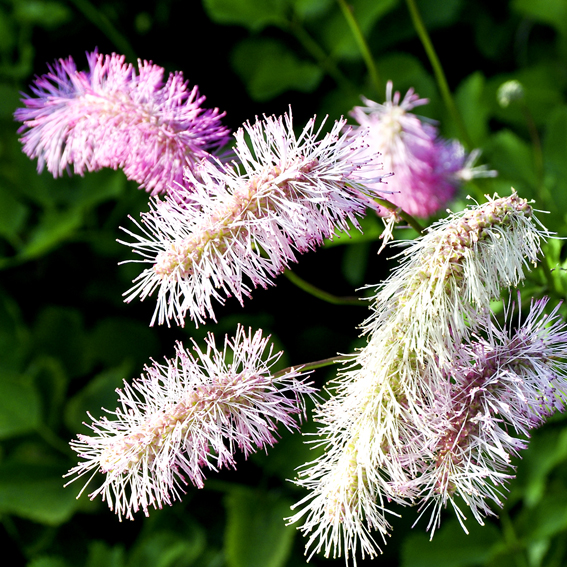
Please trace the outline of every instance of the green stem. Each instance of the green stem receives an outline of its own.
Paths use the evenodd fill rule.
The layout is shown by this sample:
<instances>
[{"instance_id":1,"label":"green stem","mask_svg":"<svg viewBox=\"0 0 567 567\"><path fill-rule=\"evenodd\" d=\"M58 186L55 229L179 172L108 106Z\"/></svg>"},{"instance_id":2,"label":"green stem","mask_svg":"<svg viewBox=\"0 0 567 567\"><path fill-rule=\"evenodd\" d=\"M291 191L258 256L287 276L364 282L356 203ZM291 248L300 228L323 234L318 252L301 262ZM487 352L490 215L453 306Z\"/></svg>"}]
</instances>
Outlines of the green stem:
<instances>
[{"instance_id":1,"label":"green stem","mask_svg":"<svg viewBox=\"0 0 567 567\"><path fill-rule=\"evenodd\" d=\"M373 197L373 201L393 212L410 225L419 234L423 234L424 229L416 219L412 216L404 211L399 207L393 203L385 199L377 197Z\"/></svg>"},{"instance_id":2,"label":"green stem","mask_svg":"<svg viewBox=\"0 0 567 567\"><path fill-rule=\"evenodd\" d=\"M372 83L378 95L382 95L384 90L382 83L380 79L372 56L367 43L355 17L353 13L352 8L348 6L345 0L337 0L345 18L358 45L370 75Z\"/></svg>"},{"instance_id":3,"label":"green stem","mask_svg":"<svg viewBox=\"0 0 567 567\"><path fill-rule=\"evenodd\" d=\"M300 365L296 365L284 369L274 373L274 378L276 378L284 375L293 369L297 370L306 371L314 370L320 368L330 366L334 364L349 360L353 355L339 355L337 356L328 358Z\"/></svg>"},{"instance_id":4,"label":"green stem","mask_svg":"<svg viewBox=\"0 0 567 567\"><path fill-rule=\"evenodd\" d=\"M342 90L351 94L356 93L355 87L349 80L340 70L334 62L320 46L295 19L289 22L289 31L293 34L303 47L329 76L333 79Z\"/></svg>"},{"instance_id":5,"label":"green stem","mask_svg":"<svg viewBox=\"0 0 567 567\"><path fill-rule=\"evenodd\" d=\"M304 280L292 271L288 269L283 274L295 285L304 291L317 298L332 304L339 305L350 305L365 306L369 304L366 300L355 297L339 297L320 289Z\"/></svg>"},{"instance_id":6,"label":"green stem","mask_svg":"<svg viewBox=\"0 0 567 567\"><path fill-rule=\"evenodd\" d=\"M461 134L462 141L471 149L473 145L461 116L456 106L450 90L442 67L429 36L419 12L415 0L406 0L414 26L428 57L433 69L439 89L442 95L445 105Z\"/></svg>"},{"instance_id":7,"label":"green stem","mask_svg":"<svg viewBox=\"0 0 567 567\"><path fill-rule=\"evenodd\" d=\"M119 52L125 55L127 60L131 62L136 61L137 57L134 50L126 38L118 31L107 17L102 13L88 0L70 0L80 12L106 35L109 40L113 42Z\"/></svg>"}]
</instances>

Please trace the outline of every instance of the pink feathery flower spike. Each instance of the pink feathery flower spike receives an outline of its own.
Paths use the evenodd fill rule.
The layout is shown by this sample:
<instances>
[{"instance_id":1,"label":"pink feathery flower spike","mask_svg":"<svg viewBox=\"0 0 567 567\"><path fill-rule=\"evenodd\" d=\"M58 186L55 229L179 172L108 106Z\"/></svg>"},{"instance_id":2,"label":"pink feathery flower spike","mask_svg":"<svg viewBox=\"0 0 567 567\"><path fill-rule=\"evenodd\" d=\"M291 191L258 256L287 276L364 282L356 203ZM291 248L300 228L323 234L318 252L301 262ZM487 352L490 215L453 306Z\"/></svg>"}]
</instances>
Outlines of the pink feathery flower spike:
<instances>
[{"instance_id":1,"label":"pink feathery flower spike","mask_svg":"<svg viewBox=\"0 0 567 567\"><path fill-rule=\"evenodd\" d=\"M300 429L294 416L305 417L304 396L315 396L315 388L302 377L306 375L293 368L273 374L271 369L283 352L275 353L260 330L253 334L239 326L233 339L226 337L223 350L217 350L212 334L206 337L206 351L200 350L194 342L192 351L177 344L175 359L145 367L146 374L118 392L121 407L110 413L114 418L92 419L92 435L80 435L70 445L83 460L66 475L74 477L70 483L85 475L90 475L83 491L98 471L105 474L104 482L90 494L91 500L100 494L120 518L133 519L133 513L141 509L147 516L149 507L159 508L180 498L189 482L199 488L203 487L206 469L215 471L224 467L235 468L235 453L238 447L246 456L276 444L278 422L290 430Z\"/></svg>"},{"instance_id":2,"label":"pink feathery flower spike","mask_svg":"<svg viewBox=\"0 0 567 567\"><path fill-rule=\"evenodd\" d=\"M420 217L427 217L438 211L451 200L462 183L474 177L496 175L495 171L487 171L485 167L472 167L480 152L475 150L468 155L458 140L446 140L440 137L434 121L426 121L411 113L414 108L427 104L429 100L420 98L411 88L400 102L400 92L392 93L393 88L391 80L387 85L385 104L379 104L363 97L364 107L355 107L350 114L361 125L353 130L353 135L363 135L368 144L367 157L382 165L383 170L394 174L388 181L388 189L393 192L387 199L409 214ZM389 211L381 211L387 216Z\"/></svg>"},{"instance_id":3,"label":"pink feathery flower spike","mask_svg":"<svg viewBox=\"0 0 567 567\"><path fill-rule=\"evenodd\" d=\"M435 393L434 402L428 413L436 424L438 435L430 443L429 456L416 483L419 488L423 511L432 511L428 527L432 535L439 525L442 510L450 501L465 531L465 516L454 499L459 497L469 506L475 519L482 525L484 516L495 515L489 504L503 505L502 487L514 476L511 458L527 447L530 431L543 423L545 419L557 411L563 411L567 396L567 326L558 313L559 305L549 315L544 312L548 298L532 302L528 316L524 321L512 319L513 309L505 309L506 327L500 327L490 318L480 329L483 336L462 345L458 357L446 371L447 380Z\"/></svg>"},{"instance_id":4,"label":"pink feathery flower spike","mask_svg":"<svg viewBox=\"0 0 567 567\"><path fill-rule=\"evenodd\" d=\"M134 286L125 294L127 302L138 296L143 300L157 290L157 306L152 320L161 324L172 319L183 326L186 313L196 324L215 317L212 299L223 304L227 297L234 296L240 303L257 286L266 287L296 259L296 254L312 250L337 230L347 231L358 226L357 218L364 215L367 207L377 207L371 197L380 195L379 173L373 165L373 180L377 187L369 190L360 182L366 167L366 160L360 157L363 145L361 140L354 140L344 132L345 120L337 121L323 138L318 136L322 127L315 129L315 118L311 119L298 136L294 133L291 113L281 117L266 117L252 125L248 123L235 134L236 142L233 150L238 160L229 166L208 161L199 170L199 178L190 176L191 191L176 193L178 199L152 200L150 212L142 214L141 235L125 230L135 242L123 242L143 257L142 262L150 264L134 281Z\"/></svg>"},{"instance_id":5,"label":"pink feathery flower spike","mask_svg":"<svg viewBox=\"0 0 567 567\"><path fill-rule=\"evenodd\" d=\"M103 55L96 52L87 54L89 72L78 71L72 58L56 61L47 74L36 78L32 90L35 96L24 95L23 102L26 106L15 111L15 119L24 123L19 130L24 151L29 157L38 159L38 172L45 167L57 178L73 164L74 172L81 175L86 171L95 171L105 167L123 169L127 177L135 181L153 195L170 191L183 182L184 168L194 166L229 141L229 130L220 123L224 114L217 109L201 109L205 97L199 95L197 87L189 88L181 73L170 74L164 84L164 69L147 61L138 60L138 71L119 54Z\"/></svg>"}]
</instances>

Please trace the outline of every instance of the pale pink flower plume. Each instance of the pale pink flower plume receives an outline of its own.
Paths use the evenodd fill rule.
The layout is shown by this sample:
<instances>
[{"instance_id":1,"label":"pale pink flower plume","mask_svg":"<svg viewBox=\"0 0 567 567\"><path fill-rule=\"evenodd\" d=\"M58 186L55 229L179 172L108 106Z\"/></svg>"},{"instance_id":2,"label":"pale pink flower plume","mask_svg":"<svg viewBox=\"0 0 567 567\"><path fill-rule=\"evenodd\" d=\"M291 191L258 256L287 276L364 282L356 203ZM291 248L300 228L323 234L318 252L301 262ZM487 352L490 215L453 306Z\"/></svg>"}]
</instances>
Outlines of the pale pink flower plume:
<instances>
[{"instance_id":1,"label":"pale pink flower plume","mask_svg":"<svg viewBox=\"0 0 567 567\"><path fill-rule=\"evenodd\" d=\"M311 119L298 137L294 132L291 113L281 117L266 117L252 125L248 123L235 134L236 143L233 149L237 159L231 166L208 162L199 169L199 178L189 175L191 191L177 191L178 202L172 198L151 201L151 211L142 215L141 234L125 230L135 241L122 243L130 246L150 264L134 281L134 286L126 295L126 302L139 296L142 300L157 290L157 306L152 320L161 324L172 319L183 326L186 313L196 324L215 317L212 299L223 304L227 297L234 296L241 304L256 286L266 287L293 262L297 261L297 253L304 253L322 244L324 238L332 238L336 230L347 231L358 226L357 218L365 214L367 207L377 207L372 199L386 185L378 183L380 176L373 166L374 189L367 189L361 182L366 166L366 159L361 158L363 144L343 132L345 120L337 121L324 137L319 138L322 125L315 129L315 118Z\"/></svg>"},{"instance_id":2,"label":"pale pink flower plume","mask_svg":"<svg viewBox=\"0 0 567 567\"><path fill-rule=\"evenodd\" d=\"M382 164L382 170L394 173L388 180L388 189L393 192L387 199L409 214L420 217L427 217L438 211L453 198L458 187L465 181L477 176L494 176L496 172L487 170L483 167L473 167L479 151L468 154L458 140L446 140L440 137L435 122L420 118L410 112L415 108L428 103L428 99L420 98L411 88L402 100L398 91L392 94L393 84L388 81L384 105L374 102L363 97L364 107L354 107L350 114L360 125L353 130L353 135L362 135L368 143L366 155L377 164ZM380 214L389 215L388 211L383 210Z\"/></svg>"},{"instance_id":3,"label":"pale pink flower plume","mask_svg":"<svg viewBox=\"0 0 567 567\"><path fill-rule=\"evenodd\" d=\"M87 54L89 72L78 71L72 58L56 61L47 74L36 78L32 90L35 96L24 95L23 102L26 106L15 111L15 119L24 123L19 130L24 151L29 157L38 159L38 172L45 167L57 178L72 165L75 173L79 174L104 168L123 169L127 177L135 181L153 195L174 190L183 180L184 168L194 166L228 142L229 130L220 123L224 114L217 109L205 109L200 106L206 98L199 95L197 87L189 88L181 73L170 74L164 84L164 69L147 61L138 60L138 72L119 55L103 55L96 52Z\"/></svg>"},{"instance_id":4,"label":"pale pink flower plume","mask_svg":"<svg viewBox=\"0 0 567 567\"><path fill-rule=\"evenodd\" d=\"M261 330L253 334L239 326L233 339L226 337L223 350L217 350L212 333L206 337L206 351L201 351L193 341L192 351L177 343L176 358L144 368L146 373L118 392L120 407L110 413L114 418L92 419L92 435L81 435L70 444L83 461L67 473L74 481L85 475L90 475L83 491L98 471L105 474L104 482L89 495L91 499L100 495L119 516L133 519L133 513L141 509L147 516L149 507L159 508L180 498L188 484L203 488L206 469L216 471L224 467L235 468L235 454L238 448L246 457L258 450L273 446L277 441L277 426L282 423L289 430L300 429L294 416L305 416L304 396L315 396L315 388L303 378L304 374L293 368L273 374L271 369L283 353L274 353L268 337L262 337Z\"/></svg>"}]
</instances>

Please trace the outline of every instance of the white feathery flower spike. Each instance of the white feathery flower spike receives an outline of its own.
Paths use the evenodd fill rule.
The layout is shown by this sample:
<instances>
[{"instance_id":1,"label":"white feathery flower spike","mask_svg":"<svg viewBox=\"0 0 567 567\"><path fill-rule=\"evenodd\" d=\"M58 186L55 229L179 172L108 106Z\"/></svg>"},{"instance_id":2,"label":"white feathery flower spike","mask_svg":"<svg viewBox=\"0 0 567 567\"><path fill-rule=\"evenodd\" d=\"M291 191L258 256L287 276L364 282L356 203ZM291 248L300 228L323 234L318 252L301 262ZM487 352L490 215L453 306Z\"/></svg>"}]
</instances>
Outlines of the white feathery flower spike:
<instances>
[{"instance_id":1,"label":"white feathery flower spike","mask_svg":"<svg viewBox=\"0 0 567 567\"><path fill-rule=\"evenodd\" d=\"M517 285L524 277L529 265L537 261L541 244L550 234L534 219L532 207L514 192L510 197L490 199L488 203L472 207L432 226L427 234L410 245L401 255L401 265L378 288L374 298L372 316L362 325L369 342L337 377L330 400L319 406L314 419L320 423L317 444L326 448L324 455L301 468L295 483L308 489L311 493L295 506L300 509L289 522L304 521L300 529L309 536L306 553L323 551L326 556L347 555L359 548L371 558L380 551L368 533L376 528L383 536L388 530L385 503L393 501L403 505L414 505L422 496L419 478L439 436L439 419L433 419L431 409L439 393L448 384L445 370L455 361L469 337L482 327L490 310L490 301L498 297L503 286ZM349 474L343 474L346 460L349 464Z\"/></svg>"},{"instance_id":2,"label":"white feathery flower spike","mask_svg":"<svg viewBox=\"0 0 567 567\"><path fill-rule=\"evenodd\" d=\"M276 443L278 422L293 431L300 427L294 416L305 416L304 396L313 397L316 390L300 371L293 369L274 374L271 369L283 352L274 353L268 337L262 337L261 330L253 334L239 326L233 339L226 337L223 350L217 349L212 333L207 336L205 352L194 343L191 351L178 343L175 358L145 367L145 375L118 391L120 407L109 414L114 418L92 419L92 435L80 435L70 444L83 460L67 474L73 481L90 474L81 494L98 471L106 475L102 484L90 494L91 500L100 494L120 518L133 519L133 514L140 509L147 515L149 507L159 508L180 498L189 482L200 489L203 485L206 469L215 471L224 467L235 467L235 452L239 448L246 457L259 449L266 449Z\"/></svg>"},{"instance_id":3,"label":"white feathery flower spike","mask_svg":"<svg viewBox=\"0 0 567 567\"><path fill-rule=\"evenodd\" d=\"M191 190L184 196L177 190L176 200L155 201L150 212L142 215L141 235L125 230L135 241L126 243L144 258L138 261L151 264L134 281L134 286L125 294L127 302L136 297L145 298L157 290L157 305L152 321L162 323L172 320L183 326L186 315L197 324L215 316L213 300L222 304L227 297L235 296L241 304L256 286L266 287L296 259L296 254L311 250L333 235L335 230L348 231L348 221L358 228L357 217L362 216L378 192L367 190L359 181L367 162L359 158L361 141L353 142L344 131L345 120L337 121L323 139L318 139L322 126L315 128L315 118L311 119L299 136L294 135L291 113L281 117L266 117L252 125L247 124L235 134L236 144L233 150L238 159L231 166L205 161L195 177L188 173ZM382 177L374 171L375 182Z\"/></svg>"}]
</instances>

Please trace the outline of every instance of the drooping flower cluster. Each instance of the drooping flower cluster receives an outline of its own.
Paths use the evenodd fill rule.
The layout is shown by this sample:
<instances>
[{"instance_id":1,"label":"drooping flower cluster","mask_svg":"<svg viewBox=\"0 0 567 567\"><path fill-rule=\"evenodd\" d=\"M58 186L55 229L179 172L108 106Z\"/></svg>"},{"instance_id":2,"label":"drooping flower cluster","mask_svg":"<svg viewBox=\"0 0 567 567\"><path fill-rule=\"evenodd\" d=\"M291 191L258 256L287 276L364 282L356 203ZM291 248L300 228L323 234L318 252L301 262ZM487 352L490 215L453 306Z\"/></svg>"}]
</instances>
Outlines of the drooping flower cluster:
<instances>
[{"instance_id":1,"label":"drooping flower cluster","mask_svg":"<svg viewBox=\"0 0 567 567\"><path fill-rule=\"evenodd\" d=\"M337 230L349 230L348 221L358 227L357 217L363 215L367 206L374 206L372 198L379 190L380 171L371 165L376 189L368 190L360 181L363 174L369 175L365 159L360 159L361 145L343 132L345 120L337 121L323 139L318 139L322 125L316 130L314 117L297 137L294 133L291 112L283 117L267 117L252 124L246 124L235 135L234 151L238 161L229 166L208 162L199 169L199 178L190 175L191 192L177 193L178 200L153 201L151 212L142 215L141 235L126 230L136 241L127 243L151 265L138 276L133 287L126 295L127 302L138 296L143 299L158 290L157 307L152 320L161 323L172 319L182 326L186 313L197 324L214 317L213 299L221 303L230 295L241 301L257 286L268 287L274 277L296 260L296 254L312 250Z\"/></svg>"},{"instance_id":2,"label":"drooping flower cluster","mask_svg":"<svg viewBox=\"0 0 567 567\"><path fill-rule=\"evenodd\" d=\"M394 176L388 180L389 188L393 193L388 199L409 214L427 218L449 202L462 182L478 176L492 176L496 173L481 167L472 167L478 156L477 150L468 155L458 140L446 140L439 136L438 130L434 123L418 117L410 112L417 107L428 103L428 99L420 98L411 88L400 103L400 92L392 95L393 85L388 81L384 105L363 98L364 106L354 108L350 114L360 125L353 130L353 135L363 135L368 143L367 157L383 165L384 171L393 172ZM382 214L389 215L388 211L382 209Z\"/></svg>"},{"instance_id":3,"label":"drooping flower cluster","mask_svg":"<svg viewBox=\"0 0 567 567\"><path fill-rule=\"evenodd\" d=\"M25 95L25 107L15 111L15 118L23 123L19 130L26 155L38 159L38 172L45 167L57 178L73 164L74 172L80 174L105 168L122 168L128 178L134 180L153 195L173 190L183 182L184 168L193 166L228 142L229 132L220 122L224 114L217 109L205 109L200 106L205 100L195 87L190 90L181 73L170 74L167 81L163 81L164 69L147 61L138 61L138 72L119 55L104 55L94 52L87 55L89 72L78 71L72 58L57 61L45 75L37 78L32 88L35 97Z\"/></svg>"},{"instance_id":4,"label":"drooping flower cluster","mask_svg":"<svg viewBox=\"0 0 567 567\"><path fill-rule=\"evenodd\" d=\"M309 535L307 547L311 554L318 552L354 559L359 548L363 556L375 556L380 549L370 533L376 529L383 537L389 530L387 502L433 508L429 528L433 531L438 524L441 507L459 495L471 507L477 520L490 511L486 499L499 503L497 487L510 477L509 459L526 443L513 437L511 430L524 434L554 408L561 407L567 393L565 362L555 358L567 356L567 329L555 313L547 319L542 313L544 303L535 304L524 325L516 331L499 329L491 320L490 301L499 297L501 288L516 285L523 279L528 265L536 262L542 241L549 235L536 221L529 203L515 195L491 201L439 222L406 249L401 265L379 286L374 299L374 312L364 325L369 341L337 379L331 399L318 408L316 418L320 423L317 444L326 448L323 456L302 468L297 483L311 492L295 506L301 508L290 521L304 520L300 529Z\"/></svg>"},{"instance_id":5,"label":"drooping flower cluster","mask_svg":"<svg viewBox=\"0 0 567 567\"><path fill-rule=\"evenodd\" d=\"M240 449L246 456L276 443L278 422L291 430L300 427L295 417L305 415L304 396L313 397L315 390L301 372L291 369L280 375L272 373L271 369L283 353L276 353L260 331L253 334L239 326L233 339L226 338L223 350L218 351L211 333L206 338L207 350L202 352L194 342L192 351L178 344L175 358L146 368L146 374L118 391L120 407L111 413L115 419L94 419L90 426L93 435L81 435L70 444L83 460L67 474L75 480L85 475L90 475L87 485L98 471L106 475L103 484L90 494L91 499L100 494L120 518L133 519L133 513L142 509L147 516L149 507L159 508L178 499L189 483L202 488L206 471L235 466L235 450Z\"/></svg>"}]
</instances>

